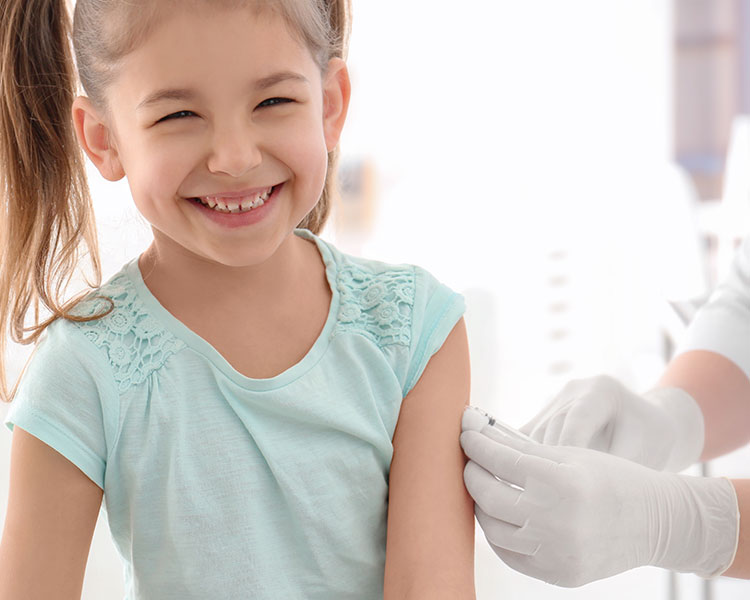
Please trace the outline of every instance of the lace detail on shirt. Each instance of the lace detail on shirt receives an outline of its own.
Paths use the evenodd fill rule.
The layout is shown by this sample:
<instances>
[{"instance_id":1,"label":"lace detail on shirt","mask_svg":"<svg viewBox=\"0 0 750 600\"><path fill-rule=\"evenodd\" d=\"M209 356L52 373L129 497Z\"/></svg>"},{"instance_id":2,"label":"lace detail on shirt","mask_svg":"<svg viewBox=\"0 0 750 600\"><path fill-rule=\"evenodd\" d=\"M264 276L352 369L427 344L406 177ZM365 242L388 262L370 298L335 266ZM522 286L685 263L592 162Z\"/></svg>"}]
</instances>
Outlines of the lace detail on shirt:
<instances>
[{"instance_id":1,"label":"lace detail on shirt","mask_svg":"<svg viewBox=\"0 0 750 600\"><path fill-rule=\"evenodd\" d=\"M388 345L409 345L411 338L411 319L413 310L415 282L413 267L398 267L378 273L364 269L352 263L342 264L338 276L338 288L340 295L340 304L337 324L334 334L355 331L368 337L382 347Z\"/></svg>"},{"instance_id":2,"label":"lace detail on shirt","mask_svg":"<svg viewBox=\"0 0 750 600\"><path fill-rule=\"evenodd\" d=\"M97 346L106 350L120 394L131 386L140 384L153 372L159 369L171 355L184 348L186 344L166 330L156 318L148 313L131 282L125 274L119 274L99 289L96 295L109 297L114 301L115 307L107 316L88 322L75 322L87 338ZM91 297L77 305L72 313L77 316L89 316L102 313L109 309L110 303L102 298Z\"/></svg>"}]
</instances>

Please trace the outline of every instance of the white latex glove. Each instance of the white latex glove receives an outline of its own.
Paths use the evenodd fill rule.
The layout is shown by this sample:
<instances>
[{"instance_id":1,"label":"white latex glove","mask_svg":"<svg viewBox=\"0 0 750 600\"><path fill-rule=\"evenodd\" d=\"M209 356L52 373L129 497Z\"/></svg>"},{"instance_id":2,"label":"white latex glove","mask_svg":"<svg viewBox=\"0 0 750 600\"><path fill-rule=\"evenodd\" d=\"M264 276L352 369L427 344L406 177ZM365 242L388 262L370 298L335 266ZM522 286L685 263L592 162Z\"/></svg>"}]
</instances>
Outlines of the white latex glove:
<instances>
[{"instance_id":1,"label":"white latex glove","mask_svg":"<svg viewBox=\"0 0 750 600\"><path fill-rule=\"evenodd\" d=\"M571 381L562 390L542 411L521 429L535 440L550 445L564 445L586 447L616 455L659 470L680 471L697 461L702 453L704 442L704 424L702 412L696 401L686 392L677 388L659 388L640 396L630 391L617 380L607 376L598 376L593 378Z\"/></svg>"},{"instance_id":2,"label":"white latex glove","mask_svg":"<svg viewBox=\"0 0 750 600\"><path fill-rule=\"evenodd\" d=\"M698 478L657 471L624 459L589 449L566 446L548 446L518 439L499 432L478 418L472 409L466 409L460 443L469 459L464 472L465 485L476 502L475 514L493 550L510 567L527 575L564 587L575 587L640 566L651 565L708 577L721 574L733 562L738 540L739 516L736 494L730 481L722 478Z\"/></svg>"}]
</instances>

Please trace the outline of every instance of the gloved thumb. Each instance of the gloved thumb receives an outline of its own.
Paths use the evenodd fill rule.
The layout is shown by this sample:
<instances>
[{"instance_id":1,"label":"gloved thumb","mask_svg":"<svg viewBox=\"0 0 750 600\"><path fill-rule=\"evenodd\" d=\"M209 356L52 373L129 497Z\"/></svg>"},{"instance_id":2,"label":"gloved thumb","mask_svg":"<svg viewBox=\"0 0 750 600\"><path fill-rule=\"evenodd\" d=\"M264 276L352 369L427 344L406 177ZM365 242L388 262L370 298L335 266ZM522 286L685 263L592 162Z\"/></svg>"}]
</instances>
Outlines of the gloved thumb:
<instances>
[{"instance_id":1,"label":"gloved thumb","mask_svg":"<svg viewBox=\"0 0 750 600\"><path fill-rule=\"evenodd\" d=\"M519 428L519 430L526 435L530 436L533 430L546 419L547 419L551 411L545 409L536 414L533 418Z\"/></svg>"},{"instance_id":2,"label":"gloved thumb","mask_svg":"<svg viewBox=\"0 0 750 600\"><path fill-rule=\"evenodd\" d=\"M602 451L609 451L611 443L613 416L612 404L590 396L582 398L571 406L567 413L558 438L554 443L560 445L584 447Z\"/></svg>"}]
</instances>

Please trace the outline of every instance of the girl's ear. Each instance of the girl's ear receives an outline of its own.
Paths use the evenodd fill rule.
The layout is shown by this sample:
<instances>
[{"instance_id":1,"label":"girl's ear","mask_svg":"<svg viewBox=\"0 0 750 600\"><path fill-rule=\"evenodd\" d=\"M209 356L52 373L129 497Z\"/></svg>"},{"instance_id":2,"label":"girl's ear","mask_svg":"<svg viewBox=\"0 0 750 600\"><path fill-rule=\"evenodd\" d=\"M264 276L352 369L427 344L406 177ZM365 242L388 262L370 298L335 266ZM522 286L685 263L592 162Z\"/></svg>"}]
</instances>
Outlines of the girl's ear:
<instances>
[{"instance_id":1,"label":"girl's ear","mask_svg":"<svg viewBox=\"0 0 750 600\"><path fill-rule=\"evenodd\" d=\"M77 137L79 142L90 159L105 179L112 181L120 180L125 174L117 150L110 142L112 137L109 129L89 99L83 96L77 96L72 105L72 116Z\"/></svg>"},{"instance_id":2,"label":"girl's ear","mask_svg":"<svg viewBox=\"0 0 750 600\"><path fill-rule=\"evenodd\" d=\"M324 78L323 85L324 102L323 109L323 122L326 145L329 152L333 150L338 143L346 117L350 100L351 88L348 70L345 62L339 58L332 58L329 63L327 71Z\"/></svg>"}]
</instances>

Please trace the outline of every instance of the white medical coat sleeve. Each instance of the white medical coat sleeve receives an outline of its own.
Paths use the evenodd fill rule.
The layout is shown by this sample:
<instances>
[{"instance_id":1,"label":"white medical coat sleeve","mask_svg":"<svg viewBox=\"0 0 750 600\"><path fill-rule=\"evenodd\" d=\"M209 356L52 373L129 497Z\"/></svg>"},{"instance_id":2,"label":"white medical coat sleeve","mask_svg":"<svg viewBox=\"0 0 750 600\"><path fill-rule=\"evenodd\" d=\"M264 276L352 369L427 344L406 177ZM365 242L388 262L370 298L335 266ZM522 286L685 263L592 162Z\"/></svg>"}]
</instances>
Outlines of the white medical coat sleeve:
<instances>
[{"instance_id":1,"label":"white medical coat sleeve","mask_svg":"<svg viewBox=\"0 0 750 600\"><path fill-rule=\"evenodd\" d=\"M736 253L728 276L717 288L703 307L697 312L674 356L693 350L707 350L721 355L732 361L750 378L750 236L742 242Z\"/></svg>"}]
</instances>

